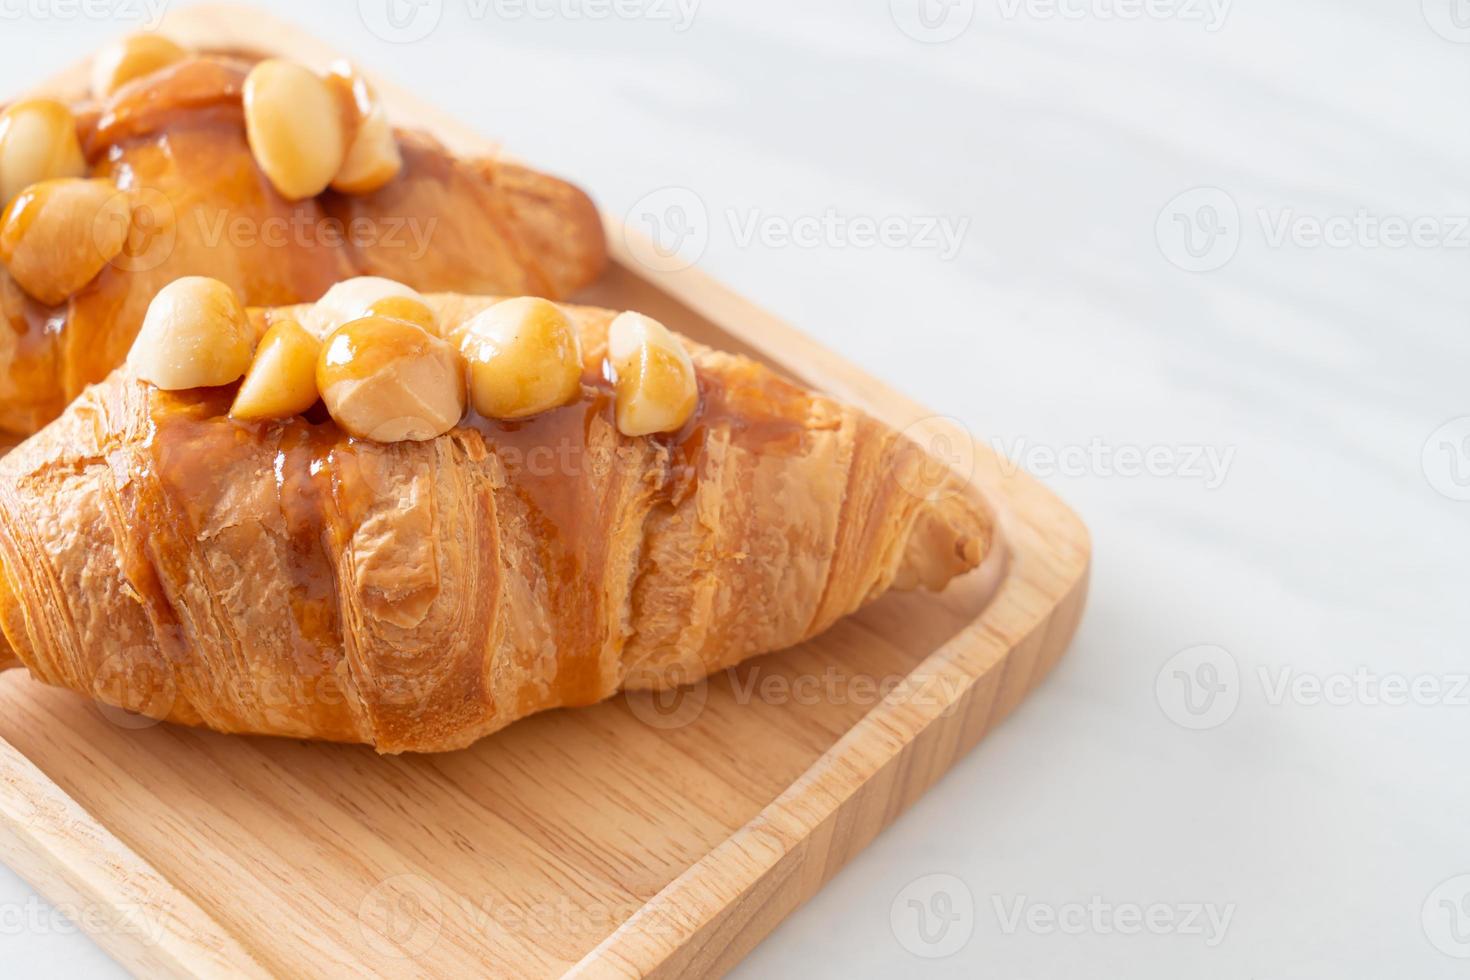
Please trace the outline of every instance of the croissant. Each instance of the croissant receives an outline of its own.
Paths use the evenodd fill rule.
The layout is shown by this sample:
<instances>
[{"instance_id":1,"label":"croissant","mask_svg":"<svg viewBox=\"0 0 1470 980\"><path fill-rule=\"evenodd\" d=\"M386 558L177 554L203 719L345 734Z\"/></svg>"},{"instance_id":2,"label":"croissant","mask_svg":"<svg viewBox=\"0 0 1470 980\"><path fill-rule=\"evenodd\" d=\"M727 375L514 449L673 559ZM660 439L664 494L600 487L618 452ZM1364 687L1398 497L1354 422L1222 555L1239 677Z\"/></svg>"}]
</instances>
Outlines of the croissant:
<instances>
[{"instance_id":1,"label":"croissant","mask_svg":"<svg viewBox=\"0 0 1470 980\"><path fill-rule=\"evenodd\" d=\"M861 412L797 385L752 360L688 342L699 389L698 413L675 434L629 437L619 431L603 366L612 311L562 306L580 333L583 372L577 401L518 423L471 416L445 435L420 442L379 443L347 437L332 420L310 413L281 422L245 423L226 417L232 388L160 392L122 369L87 390L54 422L0 462L0 658L42 680L151 717L223 731L366 743L385 753L455 750L536 711L598 702L621 690L676 685L811 637L892 587L937 589L977 565L992 547L995 518L975 491L909 439ZM495 300L436 294L427 300L450 331ZM306 313L289 309L249 311L253 330Z\"/></svg>"},{"instance_id":2,"label":"croissant","mask_svg":"<svg viewBox=\"0 0 1470 980\"><path fill-rule=\"evenodd\" d=\"M535 294L560 299L596 279L606 264L605 240L597 211L585 194L567 183L503 161L457 159L430 137L414 132L396 132L404 169L384 187L367 194L326 193L293 203L284 199L256 163L247 140L242 91L253 61L235 56L192 56L123 87L100 106L77 106L77 123L87 176L115 182L132 209L128 247L93 279L57 303L46 304L23 291L19 277L0 267L0 429L26 435L53 418L88 384L102 379L125 358L153 294L181 276L208 275L229 283L251 305L270 306L316 300L332 283L357 275L385 276L426 291ZM63 240L48 246L54 256L75 255L94 231L88 217Z\"/></svg>"}]
</instances>

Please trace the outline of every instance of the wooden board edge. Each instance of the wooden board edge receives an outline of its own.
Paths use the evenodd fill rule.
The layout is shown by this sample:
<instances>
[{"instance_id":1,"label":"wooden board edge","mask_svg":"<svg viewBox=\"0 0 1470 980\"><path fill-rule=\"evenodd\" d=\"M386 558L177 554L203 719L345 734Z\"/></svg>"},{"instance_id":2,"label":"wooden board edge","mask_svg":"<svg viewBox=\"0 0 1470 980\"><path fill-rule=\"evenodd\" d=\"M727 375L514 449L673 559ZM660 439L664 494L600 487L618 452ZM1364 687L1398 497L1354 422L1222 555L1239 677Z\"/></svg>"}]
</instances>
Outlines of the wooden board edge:
<instances>
[{"instance_id":1,"label":"wooden board edge","mask_svg":"<svg viewBox=\"0 0 1470 980\"><path fill-rule=\"evenodd\" d=\"M0 859L51 901L116 960L138 975L169 977L269 977L267 972L238 940L191 899L87 812L8 741L0 739Z\"/></svg>"},{"instance_id":2,"label":"wooden board edge","mask_svg":"<svg viewBox=\"0 0 1470 980\"><path fill-rule=\"evenodd\" d=\"M1003 532L997 547L1010 548L1016 561L1033 569L1042 547L1064 543L1061 555L1053 555L1056 590L1028 597L1043 610L1006 653L975 674L955 663L976 644L987 613L917 667L912 676L939 677L957 668L970 682L962 694L916 721L904 703L883 702L840 738L807 772L756 817L680 875L567 973L578 978L717 976L723 974L904 811L1033 690L1065 652L1078 627L1088 591L1091 562L1091 536L1077 514L1030 475L1019 471L991 480L981 474L1001 472L995 452L955 425L943 427L970 444L979 465L960 475L978 487L995 508ZM662 271L639 262L640 235L606 213L611 259L624 270L750 344L769 361L823 385L838 398L858 404L897 429L934 414L697 268ZM874 766L865 743L873 739L893 749Z\"/></svg>"},{"instance_id":3,"label":"wooden board edge","mask_svg":"<svg viewBox=\"0 0 1470 980\"><path fill-rule=\"evenodd\" d=\"M854 768L849 757L867 734L864 727L878 723L872 713L838 742L808 773L751 821L678 877L573 968L566 976L596 980L617 977L716 977L726 972L918 799L1022 700L1061 658L1076 631L1086 599L1089 578L1085 573L1019 645L982 675L959 697L874 769Z\"/></svg>"}]
</instances>

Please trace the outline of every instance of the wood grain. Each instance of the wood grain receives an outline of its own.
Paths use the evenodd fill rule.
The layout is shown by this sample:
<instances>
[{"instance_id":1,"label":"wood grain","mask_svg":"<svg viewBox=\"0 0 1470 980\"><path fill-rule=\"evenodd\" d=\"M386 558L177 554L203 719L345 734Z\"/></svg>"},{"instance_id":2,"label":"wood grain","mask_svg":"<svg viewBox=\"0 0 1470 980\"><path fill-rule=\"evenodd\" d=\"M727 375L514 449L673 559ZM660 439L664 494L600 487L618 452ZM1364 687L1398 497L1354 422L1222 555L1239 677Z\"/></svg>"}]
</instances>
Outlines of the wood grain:
<instances>
[{"instance_id":1,"label":"wood grain","mask_svg":"<svg viewBox=\"0 0 1470 980\"><path fill-rule=\"evenodd\" d=\"M151 976L280 975L712 976L723 972L850 859L1020 702L1063 653L1084 607L1090 551L1087 533L1074 514L1031 478L1007 468L959 427L939 419L695 270L656 272L637 264L632 236L608 216L615 268L583 301L648 312L707 343L748 353L951 451L955 467L975 480L997 507L1008 550L942 594L892 594L809 644L756 660L664 699L644 695L533 717L460 753L384 759L363 748L232 736L146 723L37 684L15 670L0 678L0 856L53 899L66 903L103 946L131 969ZM199 6L172 13L163 30L194 46L269 51L315 62L334 56L325 45L254 10ZM415 120L461 151L485 153L492 145L411 96L377 81L394 118ZM69 90L85 73L81 66L58 76L51 90ZM146 929L119 925L125 911L143 915Z\"/></svg>"}]
</instances>

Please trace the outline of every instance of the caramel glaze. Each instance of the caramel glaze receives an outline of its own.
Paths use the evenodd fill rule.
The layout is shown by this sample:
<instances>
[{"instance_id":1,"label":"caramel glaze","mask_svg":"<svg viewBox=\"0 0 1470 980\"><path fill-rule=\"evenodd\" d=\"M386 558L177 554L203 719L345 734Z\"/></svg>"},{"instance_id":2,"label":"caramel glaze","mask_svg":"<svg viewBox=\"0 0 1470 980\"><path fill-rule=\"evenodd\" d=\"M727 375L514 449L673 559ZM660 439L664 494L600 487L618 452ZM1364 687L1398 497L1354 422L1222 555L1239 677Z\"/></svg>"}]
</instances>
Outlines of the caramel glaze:
<instances>
[{"instance_id":1,"label":"caramel glaze","mask_svg":"<svg viewBox=\"0 0 1470 980\"><path fill-rule=\"evenodd\" d=\"M605 491L619 479L598 462L631 467L623 475L647 483L648 511L679 506L697 486L706 449L715 434L752 453L801 454L808 444L810 396L800 388L742 361L717 372L696 369L701 396L698 411L679 432L635 439L615 433L612 386L604 376L600 352L588 352L581 397L572 404L514 423L470 415L440 440L450 440L462 465L499 466L506 476L490 510L503 526L509 511L524 516L537 550L534 572L545 586L554 637L572 646L558 647L553 691L517 691L516 716L544 707L593 703L608 695L599 660L609 617L598 585L604 581L619 496ZM211 504L231 489L220 481L236 479L253 464L273 468L275 501L289 531L294 644L291 661L278 668L306 680L344 673L342 582L338 560L375 498L375 490L360 479L354 460L359 453L387 451L383 446L346 436L318 405L304 416L280 422L241 422L226 417L236 386L153 395L147 454L165 498L167 514L137 515L151 527L178 525L178 547L188 549L204 527ZM360 740L362 721L348 716L346 706L327 732L320 714L312 721L318 737ZM613 459L599 461L592 450L597 434L615 434ZM129 576L147 589L152 578ZM167 605L159 591L149 601Z\"/></svg>"},{"instance_id":2,"label":"caramel glaze","mask_svg":"<svg viewBox=\"0 0 1470 980\"><path fill-rule=\"evenodd\" d=\"M362 728L345 693L352 685L345 663L333 557L345 543L343 519L333 500L339 489L335 475L354 447L331 423L314 423L304 418L269 424L237 423L226 416L236 386L179 393L155 392L152 405L152 425L144 456L163 494L136 493L131 520L151 529L149 567L129 569L128 577L157 622L168 622L170 602L159 576L182 582L186 563L196 560L197 542L208 526L212 508L232 490L228 482L240 480L240 458L269 462L289 556L283 566L290 576L289 599L292 622L289 660L255 676L270 676L275 687L268 699L274 711L308 714L333 737L350 738ZM189 657L189 650L180 636L181 647L164 651L171 657ZM328 718L334 707L339 717Z\"/></svg>"},{"instance_id":3,"label":"caramel glaze","mask_svg":"<svg viewBox=\"0 0 1470 980\"><path fill-rule=\"evenodd\" d=\"M252 60L231 56L193 57L124 86L103 106L78 109L78 129L91 176L110 179L130 195L134 218L123 254L64 304L50 308L25 295L0 268L0 429L28 434L51 419L88 384L101 380L124 359L152 298L164 285L183 275L207 275L226 281L250 306L275 306L315 300L337 281L357 275L387 275L420 290L563 296L599 275L607 257L595 209L579 190L554 179L507 165L457 160L426 135L399 132L404 168L396 179L372 194L349 196L329 192L314 199L289 203L277 193L255 163L244 131L242 91Z\"/></svg>"}]
</instances>

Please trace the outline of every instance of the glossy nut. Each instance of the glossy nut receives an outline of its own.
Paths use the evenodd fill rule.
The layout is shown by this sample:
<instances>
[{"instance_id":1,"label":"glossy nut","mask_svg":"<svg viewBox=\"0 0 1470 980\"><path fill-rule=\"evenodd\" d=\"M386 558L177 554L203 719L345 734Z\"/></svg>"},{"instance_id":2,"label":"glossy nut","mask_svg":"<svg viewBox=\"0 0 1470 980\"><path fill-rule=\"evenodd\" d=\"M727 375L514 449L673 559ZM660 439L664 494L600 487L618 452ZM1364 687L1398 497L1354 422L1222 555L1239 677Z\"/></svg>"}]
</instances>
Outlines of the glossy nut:
<instances>
[{"instance_id":1,"label":"glossy nut","mask_svg":"<svg viewBox=\"0 0 1470 980\"><path fill-rule=\"evenodd\" d=\"M131 209L128 198L110 180L66 178L33 184L15 198L0 217L0 258L20 287L44 305L56 306L90 282L122 251L130 231Z\"/></svg>"},{"instance_id":2,"label":"glossy nut","mask_svg":"<svg viewBox=\"0 0 1470 980\"><path fill-rule=\"evenodd\" d=\"M77 136L75 119L68 107L54 100L34 99L15 103L0 113L0 206L7 204L29 186L43 180L82 176L87 169Z\"/></svg>"},{"instance_id":3,"label":"glossy nut","mask_svg":"<svg viewBox=\"0 0 1470 980\"><path fill-rule=\"evenodd\" d=\"M436 319L433 312L422 299L406 295L389 295L371 303L366 310L366 315L379 316L411 323L437 336L438 332Z\"/></svg>"},{"instance_id":4,"label":"glossy nut","mask_svg":"<svg viewBox=\"0 0 1470 980\"><path fill-rule=\"evenodd\" d=\"M626 436L639 436L678 430L690 419L698 403L697 381L692 361L679 340L658 321L638 313L626 312L615 318L609 328L608 359L615 373L615 414L618 428Z\"/></svg>"},{"instance_id":5,"label":"glossy nut","mask_svg":"<svg viewBox=\"0 0 1470 980\"><path fill-rule=\"evenodd\" d=\"M306 412L319 398L315 374L321 344L296 321L287 319L273 324L262 338L230 411L232 417L245 420L283 419Z\"/></svg>"},{"instance_id":6,"label":"glossy nut","mask_svg":"<svg viewBox=\"0 0 1470 980\"><path fill-rule=\"evenodd\" d=\"M267 59L254 66L244 84L244 104L247 135L254 159L278 191L289 200L299 200L315 196L325 190L342 165L346 153L343 113L337 96L325 80L302 65L279 59Z\"/></svg>"},{"instance_id":7,"label":"glossy nut","mask_svg":"<svg viewBox=\"0 0 1470 980\"><path fill-rule=\"evenodd\" d=\"M339 100L345 104L351 124L347 151L342 165L331 184L335 190L350 194L366 194L381 188L394 178L402 170L403 160L385 108L365 79L347 62L339 62L333 65L327 77L328 82L337 90Z\"/></svg>"},{"instance_id":8,"label":"glossy nut","mask_svg":"<svg viewBox=\"0 0 1470 980\"><path fill-rule=\"evenodd\" d=\"M382 442L429 440L453 428L464 414L465 400L462 362L452 346L415 325L400 320L375 316L352 321L335 330L322 345L316 368L317 387L333 419L350 435Z\"/></svg>"},{"instance_id":9,"label":"glossy nut","mask_svg":"<svg viewBox=\"0 0 1470 980\"><path fill-rule=\"evenodd\" d=\"M421 295L407 286L388 278L365 276L342 281L332 286L307 315L304 326L321 340L346 323L371 315L382 315L411 322L432 333L436 333L434 316Z\"/></svg>"},{"instance_id":10,"label":"glossy nut","mask_svg":"<svg viewBox=\"0 0 1470 980\"><path fill-rule=\"evenodd\" d=\"M471 403L482 416L498 419L521 419L568 403L580 396L582 363L577 330L559 306L543 299L527 297L506 300L488 308L455 331L454 339L467 362Z\"/></svg>"},{"instance_id":11,"label":"glossy nut","mask_svg":"<svg viewBox=\"0 0 1470 980\"><path fill-rule=\"evenodd\" d=\"M234 291L221 281L203 277L188 277L174 280L154 297L126 361L133 374L167 391L228 384L239 378L250 365L252 330L245 311Z\"/></svg>"},{"instance_id":12,"label":"glossy nut","mask_svg":"<svg viewBox=\"0 0 1470 980\"><path fill-rule=\"evenodd\" d=\"M129 82L162 69L187 57L188 51L167 38L153 33L140 33L125 37L104 47L94 59L92 69L92 94L99 99L106 98Z\"/></svg>"}]
</instances>

